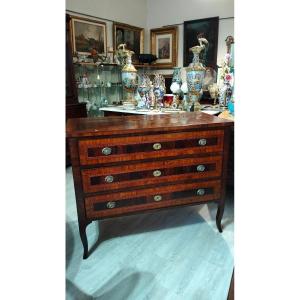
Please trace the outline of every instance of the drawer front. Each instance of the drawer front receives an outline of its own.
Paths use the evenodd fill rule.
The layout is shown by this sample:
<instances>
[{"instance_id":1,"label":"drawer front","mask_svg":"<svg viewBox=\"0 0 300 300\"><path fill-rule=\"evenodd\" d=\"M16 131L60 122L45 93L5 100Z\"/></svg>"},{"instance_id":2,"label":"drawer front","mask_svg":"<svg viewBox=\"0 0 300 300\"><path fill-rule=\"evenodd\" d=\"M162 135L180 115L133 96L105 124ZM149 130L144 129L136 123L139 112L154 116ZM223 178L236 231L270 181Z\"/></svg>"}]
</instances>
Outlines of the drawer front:
<instances>
[{"instance_id":1,"label":"drawer front","mask_svg":"<svg viewBox=\"0 0 300 300\"><path fill-rule=\"evenodd\" d=\"M86 215L90 219L101 217L116 216L126 213L173 206L178 206L187 204L200 203L206 201L218 200L220 198L221 182L219 179L214 181L209 181L198 183L179 184L175 185L154 188L125 192L113 193L85 198Z\"/></svg>"},{"instance_id":2,"label":"drawer front","mask_svg":"<svg viewBox=\"0 0 300 300\"><path fill-rule=\"evenodd\" d=\"M145 163L133 164L109 167L104 167L93 169L86 169L81 171L84 192L87 193L112 190L123 188L139 186L145 186L150 184L170 182L189 179L204 179L221 176L222 168L222 156L215 156L213 157L208 157L192 158L168 160L158 161Z\"/></svg>"},{"instance_id":3,"label":"drawer front","mask_svg":"<svg viewBox=\"0 0 300 300\"><path fill-rule=\"evenodd\" d=\"M173 133L154 135L139 136L116 138L108 138L88 140L79 140L79 148L80 164L85 165L126 161L133 160L138 160L157 157L169 157L187 154L195 154L217 152L222 151L224 134L223 130L213 130L209 131L200 131Z\"/></svg>"}]
</instances>

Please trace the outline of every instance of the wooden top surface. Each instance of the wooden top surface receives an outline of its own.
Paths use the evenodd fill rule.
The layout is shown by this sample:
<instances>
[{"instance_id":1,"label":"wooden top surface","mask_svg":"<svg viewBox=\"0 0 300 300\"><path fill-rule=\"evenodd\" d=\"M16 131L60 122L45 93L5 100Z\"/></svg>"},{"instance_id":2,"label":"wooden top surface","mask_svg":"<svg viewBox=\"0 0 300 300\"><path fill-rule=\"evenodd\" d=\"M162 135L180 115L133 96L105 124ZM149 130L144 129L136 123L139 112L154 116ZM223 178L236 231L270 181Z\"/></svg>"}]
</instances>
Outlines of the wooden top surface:
<instances>
[{"instance_id":1,"label":"wooden top surface","mask_svg":"<svg viewBox=\"0 0 300 300\"><path fill-rule=\"evenodd\" d=\"M207 114L199 112L189 112L189 113L161 115L146 115L124 116L101 117L87 118L79 118L69 119L67 123L67 137L79 137L94 136L111 134L136 133L145 131L149 132L166 131L180 129L205 128L233 126L233 122L228 120L223 119Z\"/></svg>"},{"instance_id":2,"label":"wooden top surface","mask_svg":"<svg viewBox=\"0 0 300 300\"><path fill-rule=\"evenodd\" d=\"M234 116L230 114L231 113L227 110L223 111L220 115L219 113L218 117L221 118L229 120L234 121Z\"/></svg>"}]
</instances>

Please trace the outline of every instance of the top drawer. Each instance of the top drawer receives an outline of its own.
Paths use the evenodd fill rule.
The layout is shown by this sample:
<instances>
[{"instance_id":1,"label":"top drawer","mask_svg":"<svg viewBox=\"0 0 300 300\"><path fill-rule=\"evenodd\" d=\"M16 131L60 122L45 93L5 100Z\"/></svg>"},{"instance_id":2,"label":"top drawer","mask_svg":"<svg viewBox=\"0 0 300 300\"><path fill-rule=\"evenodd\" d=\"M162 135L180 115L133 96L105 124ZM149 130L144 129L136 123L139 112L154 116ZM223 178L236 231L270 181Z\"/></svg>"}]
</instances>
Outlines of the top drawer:
<instances>
[{"instance_id":1,"label":"top drawer","mask_svg":"<svg viewBox=\"0 0 300 300\"><path fill-rule=\"evenodd\" d=\"M79 140L79 150L80 162L82 165L86 165L104 163L119 162L152 158L157 157L168 157L181 155L207 153L214 152L218 152L222 151L224 134L223 130L210 130L208 131L198 131L160 134L154 135L124 137L83 140Z\"/></svg>"}]
</instances>

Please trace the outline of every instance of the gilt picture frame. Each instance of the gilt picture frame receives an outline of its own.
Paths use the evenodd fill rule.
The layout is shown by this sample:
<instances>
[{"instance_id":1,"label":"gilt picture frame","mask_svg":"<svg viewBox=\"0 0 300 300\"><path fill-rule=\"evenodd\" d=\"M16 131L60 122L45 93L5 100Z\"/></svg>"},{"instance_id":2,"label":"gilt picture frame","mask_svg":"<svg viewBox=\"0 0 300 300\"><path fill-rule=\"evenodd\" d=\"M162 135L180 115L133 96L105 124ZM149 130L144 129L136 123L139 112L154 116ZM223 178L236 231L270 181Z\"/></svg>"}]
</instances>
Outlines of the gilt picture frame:
<instances>
[{"instance_id":1,"label":"gilt picture frame","mask_svg":"<svg viewBox=\"0 0 300 300\"><path fill-rule=\"evenodd\" d=\"M71 21L70 19L71 24L70 29L71 27L71 36L72 50L73 54L77 53L81 55L90 55L92 49L96 50L98 54L102 54L106 55L107 51L107 30L105 22L97 21L90 19L80 17L76 16L71 16Z\"/></svg>"},{"instance_id":2,"label":"gilt picture frame","mask_svg":"<svg viewBox=\"0 0 300 300\"><path fill-rule=\"evenodd\" d=\"M209 44L206 57L203 62L206 67L210 67L216 70L217 66L218 37L219 29L219 17L208 18L188 21L184 21L184 36L183 59L183 64L185 68L192 62L193 54L189 49L194 46L199 45L198 36L200 35L208 40Z\"/></svg>"},{"instance_id":3,"label":"gilt picture frame","mask_svg":"<svg viewBox=\"0 0 300 300\"><path fill-rule=\"evenodd\" d=\"M138 55L143 53L144 51L144 29L139 27L134 26L122 23L114 22L113 25L113 45L114 51L116 51L118 46L118 45L126 43L126 49L133 51L134 53L133 58L132 56L133 63L138 63Z\"/></svg>"},{"instance_id":4,"label":"gilt picture frame","mask_svg":"<svg viewBox=\"0 0 300 300\"><path fill-rule=\"evenodd\" d=\"M151 54L156 55L157 59L154 65L161 68L172 68L177 66L178 44L178 31L177 26L169 26L167 27L155 28L150 30L150 34Z\"/></svg>"}]
</instances>

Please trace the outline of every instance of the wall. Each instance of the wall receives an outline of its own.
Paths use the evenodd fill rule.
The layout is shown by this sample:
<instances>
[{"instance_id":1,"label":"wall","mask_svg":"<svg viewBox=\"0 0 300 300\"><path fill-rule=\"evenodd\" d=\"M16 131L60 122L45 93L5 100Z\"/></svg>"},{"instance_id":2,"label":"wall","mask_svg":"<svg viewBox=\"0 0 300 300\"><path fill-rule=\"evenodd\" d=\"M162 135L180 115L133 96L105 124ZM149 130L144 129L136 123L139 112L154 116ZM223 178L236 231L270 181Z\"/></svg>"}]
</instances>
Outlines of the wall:
<instances>
[{"instance_id":1,"label":"wall","mask_svg":"<svg viewBox=\"0 0 300 300\"><path fill-rule=\"evenodd\" d=\"M66 0L66 9L74 11L81 13L87 14L101 18L112 20L125 23L136 26L145 28L147 21L147 0Z\"/></svg>"},{"instance_id":2,"label":"wall","mask_svg":"<svg viewBox=\"0 0 300 300\"><path fill-rule=\"evenodd\" d=\"M106 23L107 33L107 47L113 47L113 39L112 41L113 34L112 32L113 22L105 20L106 19L129 24L135 26L146 28L147 26L147 0L66 0L66 11L74 11L80 13L80 14L69 12L70 14L75 15L85 14L97 17L102 19ZM87 18L94 19L89 17Z\"/></svg>"},{"instance_id":3,"label":"wall","mask_svg":"<svg viewBox=\"0 0 300 300\"><path fill-rule=\"evenodd\" d=\"M183 23L185 21L218 16L222 18L234 17L234 0L155 0L147 0L147 28L149 29L164 26ZM219 66L226 52L225 38L229 35L234 35L234 19L228 19L224 20L219 20L219 27L218 51L217 62ZM178 66L183 66L183 25L178 25ZM150 34L145 35L145 51L149 51L150 47ZM171 71L165 71L166 73Z\"/></svg>"}]
</instances>

